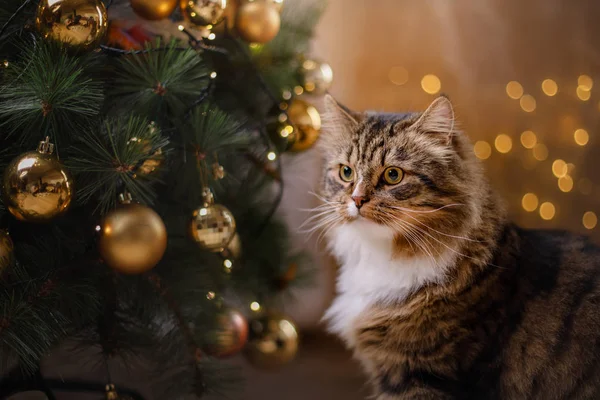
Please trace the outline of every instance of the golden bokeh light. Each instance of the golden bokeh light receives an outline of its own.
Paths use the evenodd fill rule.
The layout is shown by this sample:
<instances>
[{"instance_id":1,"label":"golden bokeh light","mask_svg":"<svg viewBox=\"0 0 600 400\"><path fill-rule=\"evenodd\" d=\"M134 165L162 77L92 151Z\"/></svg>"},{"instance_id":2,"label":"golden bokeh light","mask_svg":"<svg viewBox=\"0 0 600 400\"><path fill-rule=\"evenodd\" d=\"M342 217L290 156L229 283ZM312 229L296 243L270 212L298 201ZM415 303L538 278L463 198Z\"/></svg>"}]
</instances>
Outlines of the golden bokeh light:
<instances>
[{"instance_id":1,"label":"golden bokeh light","mask_svg":"<svg viewBox=\"0 0 600 400\"><path fill-rule=\"evenodd\" d=\"M548 149L544 144L539 143L535 145L533 149L532 148L534 158L539 161L543 161L547 159L549 154Z\"/></svg>"},{"instance_id":2,"label":"golden bokeh light","mask_svg":"<svg viewBox=\"0 0 600 400\"><path fill-rule=\"evenodd\" d=\"M407 83L409 78L408 71L404 68L399 66L395 66L390 69L390 70L388 74L388 77L390 81L394 84L399 86L403 85Z\"/></svg>"},{"instance_id":3,"label":"golden bokeh light","mask_svg":"<svg viewBox=\"0 0 600 400\"><path fill-rule=\"evenodd\" d=\"M477 158L481 159L482 160L488 159L491 155L492 150L490 144L485 141L477 141L474 146L474 152Z\"/></svg>"},{"instance_id":4,"label":"golden bokeh light","mask_svg":"<svg viewBox=\"0 0 600 400\"><path fill-rule=\"evenodd\" d=\"M553 162L552 167L552 171L554 175L558 178L564 177L568 172L568 168L566 162L561 159L558 159Z\"/></svg>"},{"instance_id":5,"label":"golden bokeh light","mask_svg":"<svg viewBox=\"0 0 600 400\"><path fill-rule=\"evenodd\" d=\"M536 210L538 206L539 202L538 198L535 194L531 193L528 193L523 196L522 201L522 208L528 212L532 212Z\"/></svg>"},{"instance_id":6,"label":"golden bokeh light","mask_svg":"<svg viewBox=\"0 0 600 400\"><path fill-rule=\"evenodd\" d=\"M585 213L584 214L582 220L583 225L585 228L590 230L595 228L597 224L598 220L596 214L593 212L589 211Z\"/></svg>"},{"instance_id":7,"label":"golden bokeh light","mask_svg":"<svg viewBox=\"0 0 600 400\"><path fill-rule=\"evenodd\" d=\"M510 81L506 86L506 91L509 97L513 99L520 99L523 95L524 91L522 86L519 82L515 81Z\"/></svg>"},{"instance_id":8,"label":"golden bokeh light","mask_svg":"<svg viewBox=\"0 0 600 400\"><path fill-rule=\"evenodd\" d=\"M580 100L585 101L589 100L591 96L591 92L590 91L585 89L581 86L578 86L576 92L577 96Z\"/></svg>"},{"instance_id":9,"label":"golden bokeh light","mask_svg":"<svg viewBox=\"0 0 600 400\"><path fill-rule=\"evenodd\" d=\"M561 191L566 193L571 191L573 188L573 184L574 186L573 179L568 175L566 175L558 179L558 186Z\"/></svg>"},{"instance_id":10,"label":"golden bokeh light","mask_svg":"<svg viewBox=\"0 0 600 400\"><path fill-rule=\"evenodd\" d=\"M589 140L589 136L588 132L584 129L577 129L574 134L574 139L577 144L581 146L585 146L588 142Z\"/></svg>"},{"instance_id":11,"label":"golden bokeh light","mask_svg":"<svg viewBox=\"0 0 600 400\"><path fill-rule=\"evenodd\" d=\"M499 134L496 138L494 143L496 148L498 152L503 153L509 153L512 148L512 141L511 137L505 134Z\"/></svg>"},{"instance_id":12,"label":"golden bokeh light","mask_svg":"<svg viewBox=\"0 0 600 400\"><path fill-rule=\"evenodd\" d=\"M539 212L542 219L546 220L550 220L554 218L556 211L555 206L550 202L545 202L540 205Z\"/></svg>"},{"instance_id":13,"label":"golden bokeh light","mask_svg":"<svg viewBox=\"0 0 600 400\"><path fill-rule=\"evenodd\" d=\"M589 91L592 89L593 85L593 79L589 76L584 74L584 75L579 76L578 81L578 86L582 88L582 90Z\"/></svg>"},{"instance_id":14,"label":"golden bokeh light","mask_svg":"<svg viewBox=\"0 0 600 400\"><path fill-rule=\"evenodd\" d=\"M537 143L537 137L533 131L528 130L523 132L520 137L521 143L525 148L530 149L534 148Z\"/></svg>"},{"instance_id":15,"label":"golden bokeh light","mask_svg":"<svg viewBox=\"0 0 600 400\"><path fill-rule=\"evenodd\" d=\"M590 179L586 178L583 178L578 181L578 188L581 193L585 195L589 195L591 194L593 189L593 185Z\"/></svg>"},{"instance_id":16,"label":"golden bokeh light","mask_svg":"<svg viewBox=\"0 0 600 400\"><path fill-rule=\"evenodd\" d=\"M522 109L526 112L533 112L536 108L536 101L534 97L530 95L523 95L520 99L520 105Z\"/></svg>"},{"instance_id":17,"label":"golden bokeh light","mask_svg":"<svg viewBox=\"0 0 600 400\"><path fill-rule=\"evenodd\" d=\"M542 89L544 93L548 96L554 96L557 94L558 90L558 86L556 82L554 80L550 79L545 79L542 83Z\"/></svg>"},{"instance_id":18,"label":"golden bokeh light","mask_svg":"<svg viewBox=\"0 0 600 400\"><path fill-rule=\"evenodd\" d=\"M441 82L439 78L435 75L431 74L427 74L429 75L426 75L422 78L421 83L422 88L426 93L430 94L434 94L438 93L441 89Z\"/></svg>"}]
</instances>

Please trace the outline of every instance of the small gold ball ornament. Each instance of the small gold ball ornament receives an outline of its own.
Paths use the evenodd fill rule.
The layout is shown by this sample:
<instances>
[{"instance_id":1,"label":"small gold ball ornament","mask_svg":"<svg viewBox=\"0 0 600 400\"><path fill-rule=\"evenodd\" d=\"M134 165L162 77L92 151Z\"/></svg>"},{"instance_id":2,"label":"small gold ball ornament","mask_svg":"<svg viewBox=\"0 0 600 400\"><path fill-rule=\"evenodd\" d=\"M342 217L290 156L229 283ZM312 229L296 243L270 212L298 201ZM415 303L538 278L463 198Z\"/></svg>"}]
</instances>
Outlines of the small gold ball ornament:
<instances>
[{"instance_id":1,"label":"small gold ball ornament","mask_svg":"<svg viewBox=\"0 0 600 400\"><path fill-rule=\"evenodd\" d=\"M130 203L126 202L106 215L100 226L100 237L98 243L98 248L101 256L108 266L121 273L130 275L139 274L151 270L162 258L167 246L167 233L166 228L161 218L155 211L148 207L140 204Z\"/></svg>"},{"instance_id":2,"label":"small gold ball ornament","mask_svg":"<svg viewBox=\"0 0 600 400\"><path fill-rule=\"evenodd\" d=\"M169 17L173 12L177 6L179 0L131 0L131 6L135 13L146 20L160 20Z\"/></svg>"},{"instance_id":3,"label":"small gold ball ornament","mask_svg":"<svg viewBox=\"0 0 600 400\"><path fill-rule=\"evenodd\" d=\"M298 348L299 341L297 329L294 323L288 318L278 314L267 314L251 319L249 323L249 339L244 351L245 358L252 364L263 369L271 369L279 367L290 362L296 355Z\"/></svg>"},{"instance_id":4,"label":"small gold ball ornament","mask_svg":"<svg viewBox=\"0 0 600 400\"><path fill-rule=\"evenodd\" d=\"M14 246L12 240L9 235L7 231L3 230L0 230L0 274L2 274L7 267L11 264L13 257Z\"/></svg>"},{"instance_id":5,"label":"small gold ball ornament","mask_svg":"<svg viewBox=\"0 0 600 400\"><path fill-rule=\"evenodd\" d=\"M238 8L236 16L235 25L240 36L246 41L252 43L267 43L273 39L279 33L281 22L281 18L277 8L271 1L265 0L257 0L253 1L246 1Z\"/></svg>"},{"instance_id":6,"label":"small gold ball ornament","mask_svg":"<svg viewBox=\"0 0 600 400\"><path fill-rule=\"evenodd\" d=\"M207 27L210 25L215 25L220 23L223 19L226 7L227 7L227 0L181 0L180 5L184 18L194 25L198 26Z\"/></svg>"},{"instance_id":7,"label":"small gold ball ornament","mask_svg":"<svg viewBox=\"0 0 600 400\"><path fill-rule=\"evenodd\" d=\"M208 189L203 190L204 205L193 212L193 217L190 226L191 236L201 247L214 252L220 252L224 250L231 241L236 233L236 223L233 215L226 207L214 203L212 192Z\"/></svg>"},{"instance_id":8,"label":"small gold ball ornament","mask_svg":"<svg viewBox=\"0 0 600 400\"><path fill-rule=\"evenodd\" d=\"M329 64L320 62L313 60L304 60L300 69L300 73L303 79L303 86L306 91L310 93L319 94L317 95L324 94L331 87L333 80L333 71Z\"/></svg>"},{"instance_id":9,"label":"small gold ball ornament","mask_svg":"<svg viewBox=\"0 0 600 400\"><path fill-rule=\"evenodd\" d=\"M73 48L80 50L89 50L97 48L105 38L108 30L108 22L107 11L102 0L41 0L38 7L35 23L38 31L43 37L59 41Z\"/></svg>"},{"instance_id":10,"label":"small gold ball ornament","mask_svg":"<svg viewBox=\"0 0 600 400\"><path fill-rule=\"evenodd\" d=\"M288 111L290 122L295 126L297 131L294 143L291 147L291 151L302 151L312 147L317 140L318 139L321 127L321 120L320 115L316 108L300 98L295 98L289 106Z\"/></svg>"},{"instance_id":11,"label":"small gold ball ornament","mask_svg":"<svg viewBox=\"0 0 600 400\"><path fill-rule=\"evenodd\" d=\"M207 354L215 357L224 358L234 355L241 351L248 339L248 323L244 315L240 311L228 307L220 313L217 318L217 327L210 337L209 342L204 346L204 350Z\"/></svg>"},{"instance_id":12,"label":"small gold ball ornament","mask_svg":"<svg viewBox=\"0 0 600 400\"><path fill-rule=\"evenodd\" d=\"M3 196L5 205L13 216L22 221L37 222L46 222L66 212L70 205L73 195L73 182L69 173L57 159L52 155L53 145L47 140L39 144L38 151L25 153L12 160L5 170L3 178Z\"/></svg>"}]
</instances>

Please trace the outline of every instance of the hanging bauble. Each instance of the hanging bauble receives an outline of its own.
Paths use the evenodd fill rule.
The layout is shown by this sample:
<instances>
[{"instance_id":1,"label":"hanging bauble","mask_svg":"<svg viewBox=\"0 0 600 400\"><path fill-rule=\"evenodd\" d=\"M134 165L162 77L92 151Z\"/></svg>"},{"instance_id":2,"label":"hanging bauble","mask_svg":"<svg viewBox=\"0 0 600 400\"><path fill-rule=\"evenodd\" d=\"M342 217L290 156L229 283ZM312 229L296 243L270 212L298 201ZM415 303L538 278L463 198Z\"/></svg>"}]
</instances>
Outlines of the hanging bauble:
<instances>
[{"instance_id":1,"label":"hanging bauble","mask_svg":"<svg viewBox=\"0 0 600 400\"><path fill-rule=\"evenodd\" d=\"M173 12L177 6L179 0L130 0L131 6L135 13L146 20L160 20L169 17Z\"/></svg>"},{"instance_id":2,"label":"hanging bauble","mask_svg":"<svg viewBox=\"0 0 600 400\"><path fill-rule=\"evenodd\" d=\"M9 267L12 262L13 256L14 246L12 240L9 235L7 231L0 229L0 276L8 266Z\"/></svg>"},{"instance_id":3,"label":"hanging bauble","mask_svg":"<svg viewBox=\"0 0 600 400\"><path fill-rule=\"evenodd\" d=\"M53 145L46 140L40 143L37 151L29 152L19 156L12 160L5 170L3 180L3 196L5 205L13 216L22 221L37 222L46 222L66 212L71 202L73 195L73 182L71 176L61 163L52 155Z\"/></svg>"},{"instance_id":4,"label":"hanging bauble","mask_svg":"<svg viewBox=\"0 0 600 400\"><path fill-rule=\"evenodd\" d=\"M40 34L45 38L56 40L78 50L88 50L97 48L103 40L108 30L108 22L107 11L102 0L41 0L38 7L36 19L36 27Z\"/></svg>"},{"instance_id":5,"label":"hanging bauble","mask_svg":"<svg viewBox=\"0 0 600 400\"><path fill-rule=\"evenodd\" d=\"M281 23L281 18L276 6L270 0L257 0L253 1L245 0L239 7L236 15L235 26L240 36L246 41L252 43L266 43L272 40L278 34Z\"/></svg>"},{"instance_id":6,"label":"hanging bauble","mask_svg":"<svg viewBox=\"0 0 600 400\"><path fill-rule=\"evenodd\" d=\"M185 19L194 25L199 26L206 27L218 24L223 20L224 15L227 4L227 0L180 0L180 6Z\"/></svg>"},{"instance_id":7,"label":"hanging bauble","mask_svg":"<svg viewBox=\"0 0 600 400\"><path fill-rule=\"evenodd\" d=\"M291 147L291 151L302 151L311 147L318 139L321 127L321 120L320 115L316 108L300 98L295 98L289 106L288 111L289 121L295 126L297 130L295 141Z\"/></svg>"},{"instance_id":8,"label":"hanging bauble","mask_svg":"<svg viewBox=\"0 0 600 400\"><path fill-rule=\"evenodd\" d=\"M210 339L203 349L206 353L212 356L222 358L234 355L241 351L248 339L248 322L242 313L232 308L227 307L220 312L217 318L217 328L209 335Z\"/></svg>"},{"instance_id":9,"label":"hanging bauble","mask_svg":"<svg viewBox=\"0 0 600 400\"><path fill-rule=\"evenodd\" d=\"M143 273L153 268L162 258L167 246L167 233L166 228L161 218L155 211L148 207L140 204L126 202L107 214L99 227L100 236L98 242L99 253L107 265L118 272L131 275Z\"/></svg>"},{"instance_id":10,"label":"hanging bauble","mask_svg":"<svg viewBox=\"0 0 600 400\"><path fill-rule=\"evenodd\" d=\"M245 357L254 365L261 368L268 369L279 367L290 362L295 356L297 352L299 340L296 326L289 318L276 314L266 314L251 319L249 323L249 336L248 343L244 350Z\"/></svg>"},{"instance_id":11,"label":"hanging bauble","mask_svg":"<svg viewBox=\"0 0 600 400\"><path fill-rule=\"evenodd\" d=\"M235 220L232 214L226 207L214 203L212 192L208 189L204 189L203 194L204 204L193 212L193 217L190 226L191 237L204 249L215 252L220 252L224 250L233 238L236 232L236 225Z\"/></svg>"},{"instance_id":12,"label":"hanging bauble","mask_svg":"<svg viewBox=\"0 0 600 400\"><path fill-rule=\"evenodd\" d=\"M324 94L330 88L333 81L333 72L329 64L320 62L313 60L304 60L300 69L300 73L302 77L304 90L309 93Z\"/></svg>"}]
</instances>

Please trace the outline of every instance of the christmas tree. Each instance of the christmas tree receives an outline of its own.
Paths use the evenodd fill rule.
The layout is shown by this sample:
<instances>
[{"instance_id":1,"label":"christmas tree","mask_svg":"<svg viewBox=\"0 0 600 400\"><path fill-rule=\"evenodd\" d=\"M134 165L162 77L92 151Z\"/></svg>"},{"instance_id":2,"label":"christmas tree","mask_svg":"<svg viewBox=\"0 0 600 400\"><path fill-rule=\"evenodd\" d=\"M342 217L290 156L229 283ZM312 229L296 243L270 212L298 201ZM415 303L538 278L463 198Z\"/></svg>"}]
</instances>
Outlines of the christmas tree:
<instances>
[{"instance_id":1,"label":"christmas tree","mask_svg":"<svg viewBox=\"0 0 600 400\"><path fill-rule=\"evenodd\" d=\"M290 285L307 282L299 254L291 254L285 226L275 216L281 197L281 152L309 149L319 136L320 117L305 95L323 93L331 82L331 69L325 64L307 58L309 42L322 8L321 2L297 4L292 0L188 0L114 0L3 0L0 6L0 168L3 177L0 210L0 340L4 377L0 382L0 397L31 389L43 390L51 400L54 390L105 391L106 398L119 398L117 392L137 398L135 392L111 384L110 365L140 358L155 367L156 392L159 398L179 398L220 392L231 374L222 367L221 359L241 351L257 367L276 367L292 360L299 342L294 322L280 312L280 300ZM98 348L97 359L108 370L102 382L55 382L42 376L39 365L45 355L69 339L82 348ZM114 11L120 8L136 11L137 22ZM150 30L148 20L163 20Z\"/></svg>"}]
</instances>

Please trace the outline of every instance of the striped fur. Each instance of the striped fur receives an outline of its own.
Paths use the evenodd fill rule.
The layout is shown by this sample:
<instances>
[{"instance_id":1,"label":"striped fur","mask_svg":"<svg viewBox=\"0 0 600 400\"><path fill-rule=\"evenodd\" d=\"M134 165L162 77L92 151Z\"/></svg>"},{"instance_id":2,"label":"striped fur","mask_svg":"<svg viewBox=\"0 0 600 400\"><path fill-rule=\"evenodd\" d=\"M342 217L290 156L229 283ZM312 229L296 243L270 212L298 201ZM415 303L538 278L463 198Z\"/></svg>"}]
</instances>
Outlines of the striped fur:
<instances>
[{"instance_id":1,"label":"striped fur","mask_svg":"<svg viewBox=\"0 0 600 400\"><path fill-rule=\"evenodd\" d=\"M524 230L506 221L505 210L486 182L466 136L456 128L451 103L446 97L437 98L425 112L418 114L353 113L328 97L321 144L326 161L322 189L324 205L319 208L320 225L326 232L330 249L340 262L337 297L325 316L331 331L341 337L365 367L378 400L415 399L600 399L600 250L585 239L568 233ZM388 185L382 179L382 172L389 166L401 167L405 175L398 185ZM354 171L354 181L346 182L340 178L340 165L349 165ZM369 199L358 210L353 193Z\"/></svg>"}]
</instances>

